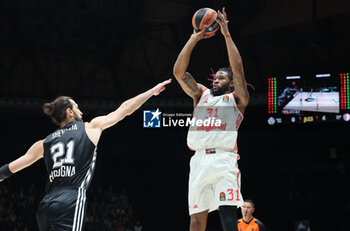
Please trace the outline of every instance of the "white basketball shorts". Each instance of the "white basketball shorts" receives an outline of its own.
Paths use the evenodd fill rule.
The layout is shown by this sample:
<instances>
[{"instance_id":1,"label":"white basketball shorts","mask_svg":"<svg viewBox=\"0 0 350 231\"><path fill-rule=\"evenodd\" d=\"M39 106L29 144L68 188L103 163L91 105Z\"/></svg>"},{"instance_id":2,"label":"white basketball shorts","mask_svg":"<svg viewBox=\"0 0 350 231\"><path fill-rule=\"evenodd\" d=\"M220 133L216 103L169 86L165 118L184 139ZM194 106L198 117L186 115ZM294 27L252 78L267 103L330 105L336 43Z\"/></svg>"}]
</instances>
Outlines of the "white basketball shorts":
<instances>
[{"instance_id":1,"label":"white basketball shorts","mask_svg":"<svg viewBox=\"0 0 350 231\"><path fill-rule=\"evenodd\" d=\"M190 163L189 190L188 194L189 212L190 215L208 210L210 212L218 209L219 206L224 205L230 205L240 207L242 207L244 202L241 194L240 185L240 172L238 168L238 163L239 155L235 153L216 149L216 153L206 154L206 150L197 150L196 152L192 157Z\"/></svg>"}]
</instances>

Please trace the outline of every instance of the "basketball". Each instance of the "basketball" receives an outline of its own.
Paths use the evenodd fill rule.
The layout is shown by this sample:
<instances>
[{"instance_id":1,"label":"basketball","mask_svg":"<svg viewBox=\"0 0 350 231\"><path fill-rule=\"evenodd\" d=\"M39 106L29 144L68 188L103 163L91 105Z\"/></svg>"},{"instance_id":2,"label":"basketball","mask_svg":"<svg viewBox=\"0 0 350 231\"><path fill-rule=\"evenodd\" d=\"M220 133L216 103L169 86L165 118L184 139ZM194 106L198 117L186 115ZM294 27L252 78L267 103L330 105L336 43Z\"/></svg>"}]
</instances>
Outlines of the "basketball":
<instances>
[{"instance_id":1,"label":"basketball","mask_svg":"<svg viewBox=\"0 0 350 231\"><path fill-rule=\"evenodd\" d=\"M220 19L216 11L210 8L202 8L200 9L194 13L192 20L192 24L196 32L201 31L204 27L206 25L208 26L205 32L205 35L210 36L210 35L214 35L219 28L219 24L215 21L215 17L218 21Z\"/></svg>"}]
</instances>

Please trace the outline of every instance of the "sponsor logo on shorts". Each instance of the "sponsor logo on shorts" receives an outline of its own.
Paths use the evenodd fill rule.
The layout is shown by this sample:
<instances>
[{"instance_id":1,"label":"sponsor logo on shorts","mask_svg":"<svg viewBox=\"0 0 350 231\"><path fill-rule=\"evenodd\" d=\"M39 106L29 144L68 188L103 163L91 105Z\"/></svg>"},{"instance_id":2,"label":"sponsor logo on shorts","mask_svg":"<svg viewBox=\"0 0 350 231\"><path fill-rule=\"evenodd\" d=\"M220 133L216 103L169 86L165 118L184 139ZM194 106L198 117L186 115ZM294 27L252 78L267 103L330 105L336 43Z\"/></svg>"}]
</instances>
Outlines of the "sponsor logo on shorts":
<instances>
[{"instance_id":1,"label":"sponsor logo on shorts","mask_svg":"<svg viewBox=\"0 0 350 231\"><path fill-rule=\"evenodd\" d=\"M225 201L226 200L226 196L224 192L220 192L220 201Z\"/></svg>"},{"instance_id":2,"label":"sponsor logo on shorts","mask_svg":"<svg viewBox=\"0 0 350 231\"><path fill-rule=\"evenodd\" d=\"M197 204L195 204L193 208L196 209L194 208L198 208Z\"/></svg>"}]
</instances>

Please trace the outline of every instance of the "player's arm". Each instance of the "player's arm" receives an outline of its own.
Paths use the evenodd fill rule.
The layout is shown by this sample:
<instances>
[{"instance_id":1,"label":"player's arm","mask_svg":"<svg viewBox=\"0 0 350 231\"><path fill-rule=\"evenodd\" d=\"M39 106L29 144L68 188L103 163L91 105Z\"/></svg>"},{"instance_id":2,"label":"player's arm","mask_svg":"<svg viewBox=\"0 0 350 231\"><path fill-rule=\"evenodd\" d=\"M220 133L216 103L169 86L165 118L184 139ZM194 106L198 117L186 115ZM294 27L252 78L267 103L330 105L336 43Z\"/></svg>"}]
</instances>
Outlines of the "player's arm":
<instances>
[{"instance_id":1,"label":"player's arm","mask_svg":"<svg viewBox=\"0 0 350 231\"><path fill-rule=\"evenodd\" d=\"M163 81L164 82L158 84L154 87L145 92L138 95L122 103L119 108L105 116L100 116L93 119L89 124L91 127L99 129L102 131L114 125L123 119L127 116L132 114L135 111L142 105L150 98L153 96L159 95L164 89L165 91L165 85L171 83L171 79L167 79L169 80Z\"/></svg>"},{"instance_id":2,"label":"player's arm","mask_svg":"<svg viewBox=\"0 0 350 231\"><path fill-rule=\"evenodd\" d=\"M229 60L230 66L234 75L233 80L235 90L234 92L239 108L243 113L249 101L249 93L247 89L247 86L245 78L243 66L242 59L238 50L236 46L231 37L228 27L228 23L226 11L224 7L221 14L220 10L218 13L220 20L216 20L220 25L221 31L225 39Z\"/></svg>"},{"instance_id":3,"label":"player's arm","mask_svg":"<svg viewBox=\"0 0 350 231\"><path fill-rule=\"evenodd\" d=\"M1 181L11 176L15 173L31 165L41 158L43 157L44 149L43 144L44 140L40 140L33 144L24 155L13 161L8 164L3 165L0 169L0 181Z\"/></svg>"},{"instance_id":4,"label":"player's arm","mask_svg":"<svg viewBox=\"0 0 350 231\"><path fill-rule=\"evenodd\" d=\"M206 27L202 31L198 32L194 31L190 38L185 45L181 51L174 65L173 69L173 73L176 79L179 83L182 88L188 96L189 95L196 103L205 89L203 85L197 83L190 73L186 72L190 61L190 57L193 50L197 43L204 38L208 38L204 34Z\"/></svg>"}]
</instances>

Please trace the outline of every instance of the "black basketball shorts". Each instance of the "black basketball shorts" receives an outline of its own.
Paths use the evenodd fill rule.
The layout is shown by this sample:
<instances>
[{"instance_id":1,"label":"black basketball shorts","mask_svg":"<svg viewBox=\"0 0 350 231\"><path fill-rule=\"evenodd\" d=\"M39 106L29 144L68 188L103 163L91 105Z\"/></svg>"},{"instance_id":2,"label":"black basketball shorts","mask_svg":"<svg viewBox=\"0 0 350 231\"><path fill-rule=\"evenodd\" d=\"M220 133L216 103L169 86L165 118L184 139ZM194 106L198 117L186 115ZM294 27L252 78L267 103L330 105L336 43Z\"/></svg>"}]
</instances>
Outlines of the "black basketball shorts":
<instances>
[{"instance_id":1,"label":"black basketball shorts","mask_svg":"<svg viewBox=\"0 0 350 231\"><path fill-rule=\"evenodd\" d=\"M39 228L40 231L79 231L83 230L84 220L86 209L85 202L86 204L86 190L81 188L69 187L56 187L45 195L39 204L36 216Z\"/></svg>"}]
</instances>

